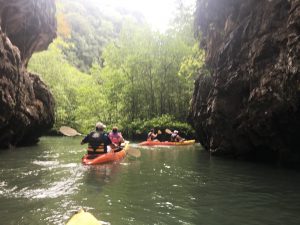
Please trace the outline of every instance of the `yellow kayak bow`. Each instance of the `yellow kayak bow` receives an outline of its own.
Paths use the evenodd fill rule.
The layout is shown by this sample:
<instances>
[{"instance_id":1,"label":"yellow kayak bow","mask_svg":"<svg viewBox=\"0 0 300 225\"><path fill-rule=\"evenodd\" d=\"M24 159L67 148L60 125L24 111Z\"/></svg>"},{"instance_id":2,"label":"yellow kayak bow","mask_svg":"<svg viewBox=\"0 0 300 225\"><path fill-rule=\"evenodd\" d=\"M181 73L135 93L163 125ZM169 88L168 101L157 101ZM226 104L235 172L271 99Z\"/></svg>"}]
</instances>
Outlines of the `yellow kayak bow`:
<instances>
[{"instance_id":1,"label":"yellow kayak bow","mask_svg":"<svg viewBox=\"0 0 300 225\"><path fill-rule=\"evenodd\" d=\"M74 214L66 224L67 225L102 225L101 221L97 220L91 213L87 212L86 212L82 209L81 209L75 214Z\"/></svg>"}]
</instances>

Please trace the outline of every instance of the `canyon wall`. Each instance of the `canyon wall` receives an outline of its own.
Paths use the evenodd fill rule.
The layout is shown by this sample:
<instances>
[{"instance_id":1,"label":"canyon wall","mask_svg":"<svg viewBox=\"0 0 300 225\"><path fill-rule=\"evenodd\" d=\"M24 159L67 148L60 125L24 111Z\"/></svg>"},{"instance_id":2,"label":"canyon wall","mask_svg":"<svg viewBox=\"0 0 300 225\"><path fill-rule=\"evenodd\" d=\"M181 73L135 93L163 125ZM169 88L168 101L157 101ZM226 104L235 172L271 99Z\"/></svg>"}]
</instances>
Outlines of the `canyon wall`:
<instances>
[{"instance_id":1,"label":"canyon wall","mask_svg":"<svg viewBox=\"0 0 300 225\"><path fill-rule=\"evenodd\" d=\"M300 161L300 113L299 109L300 83L300 0L198 0L196 14L195 26L201 38L200 46L206 50L206 65L210 74L200 74L196 82L189 119L191 123L197 131L201 144L214 155L228 156L237 158L277 162L297 165Z\"/></svg>"},{"instance_id":2,"label":"canyon wall","mask_svg":"<svg viewBox=\"0 0 300 225\"><path fill-rule=\"evenodd\" d=\"M0 84L0 148L6 148L11 146L28 145L35 144L40 136L44 134L47 130L51 128L54 122L54 100L46 85L40 80L39 76L27 72L26 67L30 58L34 52L38 51L45 50L56 36L55 4L53 0L0 0Z\"/></svg>"}]
</instances>

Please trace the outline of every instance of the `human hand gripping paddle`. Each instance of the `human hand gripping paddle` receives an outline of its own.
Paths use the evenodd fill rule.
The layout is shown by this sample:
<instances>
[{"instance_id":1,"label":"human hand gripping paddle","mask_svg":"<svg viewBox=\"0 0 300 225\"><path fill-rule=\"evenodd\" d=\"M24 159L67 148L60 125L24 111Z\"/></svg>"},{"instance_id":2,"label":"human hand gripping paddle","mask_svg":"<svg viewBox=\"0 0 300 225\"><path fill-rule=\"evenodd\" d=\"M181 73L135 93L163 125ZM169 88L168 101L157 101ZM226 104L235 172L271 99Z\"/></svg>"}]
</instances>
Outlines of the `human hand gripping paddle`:
<instances>
[{"instance_id":1,"label":"human hand gripping paddle","mask_svg":"<svg viewBox=\"0 0 300 225\"><path fill-rule=\"evenodd\" d=\"M81 136L83 135L74 129L70 127L65 126L61 126L63 127L60 127L59 131L63 134L70 137L78 135ZM128 148L127 151L128 154L137 158L138 158L142 155L141 154L140 150L131 148Z\"/></svg>"}]
</instances>

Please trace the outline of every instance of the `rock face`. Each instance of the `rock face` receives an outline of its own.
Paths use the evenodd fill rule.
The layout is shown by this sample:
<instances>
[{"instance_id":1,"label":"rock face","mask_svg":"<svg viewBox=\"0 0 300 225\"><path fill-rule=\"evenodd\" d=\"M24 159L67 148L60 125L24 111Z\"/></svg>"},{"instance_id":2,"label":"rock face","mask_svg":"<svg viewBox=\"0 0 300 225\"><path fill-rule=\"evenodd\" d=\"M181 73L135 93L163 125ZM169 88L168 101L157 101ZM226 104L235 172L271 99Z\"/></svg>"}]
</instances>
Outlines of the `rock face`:
<instances>
[{"instance_id":1,"label":"rock face","mask_svg":"<svg viewBox=\"0 0 300 225\"><path fill-rule=\"evenodd\" d=\"M56 35L55 7L54 0L0 0L0 23L1 27L0 32L0 148L6 148L10 146L27 145L36 143L41 135L53 125L54 121L54 99L44 83L37 76L26 71L27 64L31 56L34 52L46 49Z\"/></svg>"},{"instance_id":2,"label":"rock face","mask_svg":"<svg viewBox=\"0 0 300 225\"><path fill-rule=\"evenodd\" d=\"M198 0L195 25L202 36L201 46L206 49L206 63L211 75L210 79L201 74L196 82L189 119L197 131L202 145L213 154L233 156L239 158L297 164L300 160L300 113L299 109L300 87L300 0Z\"/></svg>"}]
</instances>

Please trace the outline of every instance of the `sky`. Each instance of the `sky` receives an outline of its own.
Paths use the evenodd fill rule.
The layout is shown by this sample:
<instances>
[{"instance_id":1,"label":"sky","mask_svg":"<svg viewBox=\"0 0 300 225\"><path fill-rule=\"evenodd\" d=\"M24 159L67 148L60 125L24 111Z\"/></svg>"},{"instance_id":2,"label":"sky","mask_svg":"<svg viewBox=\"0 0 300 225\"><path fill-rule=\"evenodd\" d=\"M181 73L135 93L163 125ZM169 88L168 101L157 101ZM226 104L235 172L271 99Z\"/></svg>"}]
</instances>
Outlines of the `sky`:
<instances>
[{"instance_id":1,"label":"sky","mask_svg":"<svg viewBox=\"0 0 300 225\"><path fill-rule=\"evenodd\" d=\"M138 11L142 13L148 22L153 28L158 30L162 32L166 30L169 22L171 20L175 10L176 10L176 0L109 0L110 4L117 6L118 5L128 9ZM189 4L194 5L196 0L183 0L184 4Z\"/></svg>"}]
</instances>

